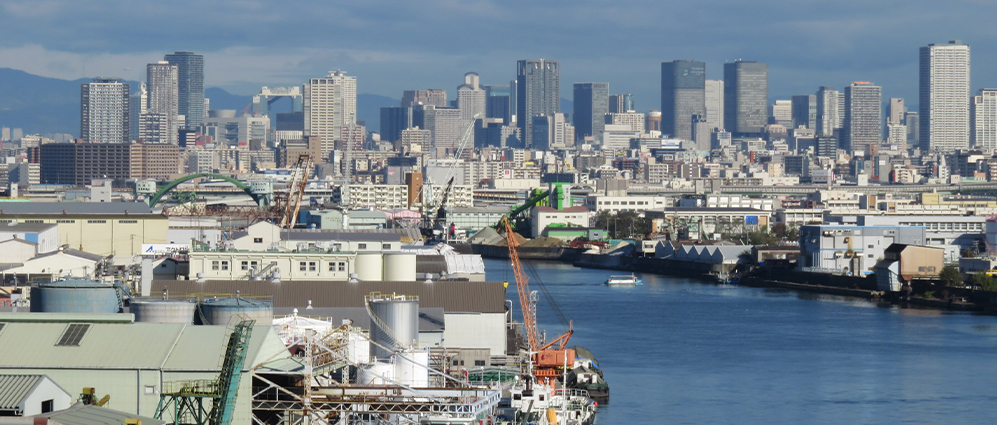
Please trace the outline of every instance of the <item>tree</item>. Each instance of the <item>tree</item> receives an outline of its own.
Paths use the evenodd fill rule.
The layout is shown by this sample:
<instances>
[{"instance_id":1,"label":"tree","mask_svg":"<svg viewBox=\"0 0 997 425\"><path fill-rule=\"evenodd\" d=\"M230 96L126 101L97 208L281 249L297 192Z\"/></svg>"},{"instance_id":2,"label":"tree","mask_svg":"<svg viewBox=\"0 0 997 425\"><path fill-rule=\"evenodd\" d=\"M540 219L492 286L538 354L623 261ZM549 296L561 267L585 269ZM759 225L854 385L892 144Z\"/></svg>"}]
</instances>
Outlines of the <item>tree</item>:
<instances>
[{"instance_id":1,"label":"tree","mask_svg":"<svg viewBox=\"0 0 997 425\"><path fill-rule=\"evenodd\" d=\"M994 276L988 274L984 271L981 271L973 275L973 282L984 290L987 291L997 291L997 279L994 278Z\"/></svg>"},{"instance_id":2,"label":"tree","mask_svg":"<svg viewBox=\"0 0 997 425\"><path fill-rule=\"evenodd\" d=\"M946 286L959 287L963 286L963 281L962 276L957 266L949 264L943 267L939 275L941 282Z\"/></svg>"}]
</instances>

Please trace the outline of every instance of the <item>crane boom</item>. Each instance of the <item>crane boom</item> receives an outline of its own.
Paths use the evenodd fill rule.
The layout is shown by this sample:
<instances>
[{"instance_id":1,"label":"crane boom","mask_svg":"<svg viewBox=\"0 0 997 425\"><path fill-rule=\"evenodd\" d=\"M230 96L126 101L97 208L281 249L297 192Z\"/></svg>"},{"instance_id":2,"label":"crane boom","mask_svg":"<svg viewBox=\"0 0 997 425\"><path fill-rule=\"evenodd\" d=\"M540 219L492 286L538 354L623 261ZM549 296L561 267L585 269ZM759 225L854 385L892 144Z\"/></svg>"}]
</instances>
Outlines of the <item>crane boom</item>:
<instances>
[{"instance_id":1,"label":"crane boom","mask_svg":"<svg viewBox=\"0 0 997 425\"><path fill-rule=\"evenodd\" d=\"M530 351L535 353L539 348L539 339L536 324L535 310L530 300L529 292L528 277L523 270L517 251L517 242L515 238L515 234L509 221L508 217L503 217L502 221L505 229L505 236L509 252L510 259L513 269L523 317L524 331L528 340Z\"/></svg>"}]
</instances>

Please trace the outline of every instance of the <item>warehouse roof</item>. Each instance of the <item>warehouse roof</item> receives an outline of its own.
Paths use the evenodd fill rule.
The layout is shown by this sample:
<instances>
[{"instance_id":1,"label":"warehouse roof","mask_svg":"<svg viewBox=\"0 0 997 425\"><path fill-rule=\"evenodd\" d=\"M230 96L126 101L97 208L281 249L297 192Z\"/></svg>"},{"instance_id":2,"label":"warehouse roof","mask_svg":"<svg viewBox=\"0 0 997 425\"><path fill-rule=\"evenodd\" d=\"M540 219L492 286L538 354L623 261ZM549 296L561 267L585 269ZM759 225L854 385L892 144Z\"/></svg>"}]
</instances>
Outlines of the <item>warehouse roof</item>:
<instances>
[{"instance_id":1,"label":"warehouse roof","mask_svg":"<svg viewBox=\"0 0 997 425\"><path fill-rule=\"evenodd\" d=\"M1 225L0 226L0 233L14 232L19 233L35 233L42 232L57 226L57 224L51 223L23 223L11 222Z\"/></svg>"},{"instance_id":2,"label":"warehouse roof","mask_svg":"<svg viewBox=\"0 0 997 425\"><path fill-rule=\"evenodd\" d=\"M95 215L118 214L152 214L152 209L147 204L140 202L28 202L24 203L6 203L0 207L0 216L7 215L56 215L60 214L71 215Z\"/></svg>"},{"instance_id":3,"label":"warehouse roof","mask_svg":"<svg viewBox=\"0 0 997 425\"><path fill-rule=\"evenodd\" d=\"M182 296L201 293L234 294L238 291L244 296L271 296L275 307L304 307L311 301L313 307L364 307L364 297L373 292L419 296L420 307L438 307L450 312L504 313L505 309L506 290L504 282L478 282L438 280L428 284L421 281L364 281L353 283L346 281L298 281L275 283L266 281L230 280L209 281L201 283L190 280L154 280L152 287L153 293L167 289L171 295Z\"/></svg>"},{"instance_id":4,"label":"warehouse roof","mask_svg":"<svg viewBox=\"0 0 997 425\"><path fill-rule=\"evenodd\" d=\"M17 374L15 375L0 375L0 411L16 411L24 399L29 396L42 380L47 378L43 375L36 374L32 375Z\"/></svg>"},{"instance_id":5,"label":"warehouse roof","mask_svg":"<svg viewBox=\"0 0 997 425\"><path fill-rule=\"evenodd\" d=\"M129 419L140 419L142 425L161 425L166 423L164 421L156 419L110 409L104 407L93 405L85 405L80 402L68 408L59 411L41 414L34 417L39 418L47 418L56 423L68 425L117 425L124 424Z\"/></svg>"}]
</instances>

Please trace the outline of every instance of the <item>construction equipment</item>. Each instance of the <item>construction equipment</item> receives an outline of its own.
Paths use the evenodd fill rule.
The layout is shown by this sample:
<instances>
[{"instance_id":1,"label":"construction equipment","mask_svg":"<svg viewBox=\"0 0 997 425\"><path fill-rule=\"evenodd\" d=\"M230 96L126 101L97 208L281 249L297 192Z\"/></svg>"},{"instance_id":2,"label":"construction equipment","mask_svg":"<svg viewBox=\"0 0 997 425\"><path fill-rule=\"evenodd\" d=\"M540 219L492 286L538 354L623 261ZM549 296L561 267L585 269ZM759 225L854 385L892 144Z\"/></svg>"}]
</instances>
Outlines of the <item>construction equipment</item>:
<instances>
[{"instance_id":1,"label":"construction equipment","mask_svg":"<svg viewBox=\"0 0 997 425\"><path fill-rule=\"evenodd\" d=\"M271 208L271 218L275 220L280 227L288 229L293 228L296 223L301 201L307 183L309 172L313 165L313 158L309 155L300 155L295 165L292 170L291 178L286 191L275 194L273 204Z\"/></svg>"},{"instance_id":2,"label":"construction equipment","mask_svg":"<svg viewBox=\"0 0 997 425\"><path fill-rule=\"evenodd\" d=\"M426 240L427 244L435 243L446 238L447 229L446 228L447 223L445 207L453 186L454 177L450 177L446 187L442 194L440 203L435 211L434 217L430 216L431 212L427 212L423 214L423 220L419 230Z\"/></svg>"},{"instance_id":3,"label":"construction equipment","mask_svg":"<svg viewBox=\"0 0 997 425\"><path fill-rule=\"evenodd\" d=\"M110 399L110 395L106 395L98 400L96 397L96 391L94 387L84 387L79 399L78 402L82 403L86 405L94 405L102 407L108 403Z\"/></svg>"},{"instance_id":4,"label":"construction equipment","mask_svg":"<svg viewBox=\"0 0 997 425\"><path fill-rule=\"evenodd\" d=\"M558 369L566 365L572 367L575 357L574 350L565 348L573 333L573 329L569 321L568 331L547 344L542 342L537 329L536 318L536 292L530 292L528 277L524 271L517 250L518 242L508 216L504 216L502 220L511 263L513 268L523 319L524 332L528 342L531 372L534 377L543 380L548 380L561 375L563 371Z\"/></svg>"}]
</instances>

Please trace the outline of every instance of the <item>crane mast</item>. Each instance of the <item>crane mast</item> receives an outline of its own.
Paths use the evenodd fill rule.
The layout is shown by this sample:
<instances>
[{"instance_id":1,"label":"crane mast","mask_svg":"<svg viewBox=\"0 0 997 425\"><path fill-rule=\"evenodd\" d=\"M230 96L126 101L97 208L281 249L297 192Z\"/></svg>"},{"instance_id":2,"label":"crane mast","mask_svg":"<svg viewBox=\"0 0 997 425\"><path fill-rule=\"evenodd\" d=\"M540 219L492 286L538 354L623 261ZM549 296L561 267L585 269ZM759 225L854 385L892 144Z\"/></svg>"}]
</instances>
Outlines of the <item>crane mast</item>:
<instances>
[{"instance_id":1,"label":"crane mast","mask_svg":"<svg viewBox=\"0 0 997 425\"><path fill-rule=\"evenodd\" d=\"M504 216L502 220L505 230L505 236L509 252L510 259L513 269L523 317L524 329L529 344L530 352L535 352L540 348L538 334L536 326L535 308L533 304L530 300L528 278L522 267L517 250L517 242L514 235L514 232L508 218Z\"/></svg>"}]
</instances>

